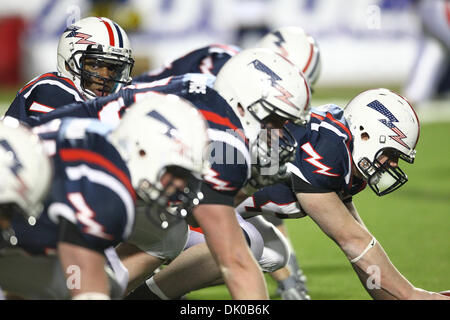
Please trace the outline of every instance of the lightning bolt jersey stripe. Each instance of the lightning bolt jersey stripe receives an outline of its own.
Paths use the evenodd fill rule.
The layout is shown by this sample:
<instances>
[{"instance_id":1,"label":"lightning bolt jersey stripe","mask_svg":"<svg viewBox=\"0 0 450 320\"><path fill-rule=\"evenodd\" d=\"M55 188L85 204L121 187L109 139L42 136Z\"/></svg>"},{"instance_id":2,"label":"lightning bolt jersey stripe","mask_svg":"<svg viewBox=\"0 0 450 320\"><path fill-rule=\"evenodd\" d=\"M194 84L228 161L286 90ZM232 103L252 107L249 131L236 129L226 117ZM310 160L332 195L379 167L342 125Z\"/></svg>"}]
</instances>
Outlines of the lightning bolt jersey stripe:
<instances>
[{"instance_id":1,"label":"lightning bolt jersey stripe","mask_svg":"<svg viewBox=\"0 0 450 320\"><path fill-rule=\"evenodd\" d=\"M353 142L353 138L343 115L343 111L340 107L330 104L316 108L312 108L311 119L306 127L301 127L291 124L287 126L293 133L299 144L295 160L293 163L297 170L291 170L296 176L315 187L349 195L354 194L355 190L360 190L362 186L355 186L351 175ZM359 180L358 184L363 183Z\"/></svg>"}]
</instances>

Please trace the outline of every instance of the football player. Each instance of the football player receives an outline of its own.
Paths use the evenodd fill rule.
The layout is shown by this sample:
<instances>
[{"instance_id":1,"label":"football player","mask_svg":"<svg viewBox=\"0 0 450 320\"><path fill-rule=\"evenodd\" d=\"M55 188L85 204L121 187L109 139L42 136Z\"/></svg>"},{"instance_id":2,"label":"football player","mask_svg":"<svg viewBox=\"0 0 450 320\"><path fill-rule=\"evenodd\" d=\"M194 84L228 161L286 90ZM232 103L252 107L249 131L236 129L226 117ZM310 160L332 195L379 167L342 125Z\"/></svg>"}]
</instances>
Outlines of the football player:
<instances>
[{"instance_id":1,"label":"football player","mask_svg":"<svg viewBox=\"0 0 450 320\"><path fill-rule=\"evenodd\" d=\"M14 100L7 111L5 116L10 116L26 122L30 115L40 115L76 101L83 101L99 96L103 96L116 92L124 85L131 83L130 75L134 62L131 56L130 42L124 30L116 23L106 18L88 17L80 20L67 28L63 33L60 38L57 50L57 72L49 72L36 77L19 90Z\"/></svg>"},{"instance_id":2,"label":"football player","mask_svg":"<svg viewBox=\"0 0 450 320\"><path fill-rule=\"evenodd\" d=\"M174 95L154 94L150 100L145 99L133 104L117 127L112 127L95 119L58 119L33 129L37 136L30 131L17 125L13 128L0 123L0 147L1 169L3 180L0 196L3 238L13 247L2 251L0 257L0 283L3 289L27 298L50 299L98 299L121 298L127 284L127 274L120 274L121 269L112 247L125 240L131 235L135 221L135 203L145 209L144 218L152 219L156 216L177 214L166 209L169 197L182 208L196 198L187 183L194 177L201 178L211 165L203 156L208 147L207 124L199 112L189 103ZM41 150L45 147L46 154Z\"/></svg>"},{"instance_id":3,"label":"football player","mask_svg":"<svg viewBox=\"0 0 450 320\"><path fill-rule=\"evenodd\" d=\"M268 49L257 48L242 51L227 62L221 69L217 78L209 75L193 74L167 78L150 83L142 83L126 87L118 93L83 103L76 103L42 116L39 121L71 115L82 117L98 117L103 121L118 122L121 115L129 105L153 91L176 94L193 103L205 117L210 127L208 131L210 138L213 142L212 167L204 179L202 190L204 197L201 204L193 208L192 217L201 227L215 259L223 273L227 285L233 298L240 299L259 299L268 297L264 279L258 265L250 252L236 218L234 210L234 200L236 195L244 186L248 180L260 184L270 184L278 180L284 173L283 163L291 156L295 145L295 140L287 130L280 133L280 152L272 155L281 157L272 163L267 147L259 138L262 128L269 130L273 128L281 129L287 120L306 122L309 114L309 104L310 94L308 85L301 72L287 60ZM180 249L162 252L160 247L153 251L153 240L147 243L149 235L143 229L144 236L137 235L127 243L119 246L118 251L122 261L130 273L129 291L141 284L165 260L175 258L184 247L185 239ZM173 243L162 246L166 251ZM163 237L173 242L174 237ZM259 159L256 165L252 159ZM229 239L225 243L223 237Z\"/></svg>"},{"instance_id":4,"label":"football player","mask_svg":"<svg viewBox=\"0 0 450 320\"><path fill-rule=\"evenodd\" d=\"M288 260L288 266L280 268L286 264L283 254L286 250L284 241L278 232L259 219L252 219L245 221L238 218L242 227L248 234L252 234L256 237L262 237L262 241L269 245L281 249L280 255L272 254L270 258L258 255L259 250L252 247L258 247L256 238L251 240L251 249L264 271L277 270L270 273L278 284L278 291L284 300L299 300L308 299L306 284L306 278L298 264L296 256L289 241L287 241L291 254ZM320 74L321 66L320 51L316 41L300 27L281 27L269 33L256 43L254 47L268 48L284 57L296 65L304 74L312 92L315 84ZM223 45L212 45L191 52L173 62L161 70L149 72L133 79L135 82L157 80L167 76L183 74L189 72L196 72L208 74L217 74L224 63L237 53L241 49ZM201 228L191 228L188 242L185 249L189 248L196 244L204 241ZM287 232L281 219L271 215L266 215L265 218L275 225L287 239ZM138 298L136 294L145 295L147 288L142 288L129 297ZM170 267L155 277L161 278L172 269ZM268 233L259 236L252 230L255 229ZM177 263L186 264L179 258ZM279 242L274 242L274 238L280 238ZM265 252L273 252L269 247ZM256 226L251 226L252 222ZM187 253L182 256L190 255Z\"/></svg>"},{"instance_id":5,"label":"football player","mask_svg":"<svg viewBox=\"0 0 450 320\"><path fill-rule=\"evenodd\" d=\"M400 161L414 163L420 128L418 119L412 107L404 98L386 89L373 89L361 93L351 100L344 109L332 104L311 109L311 119L306 127L288 124L299 144L294 161L288 165L292 176L291 182L264 187L236 208L243 218L252 218L263 213L276 215L283 218L298 218L308 215L343 251L369 294L375 299L448 299L448 297L414 287L393 265L379 243L366 227L358 213L352 200L354 196L368 185L380 197L398 189L409 180L400 166ZM161 299L175 298L192 291L217 282L220 273L211 262L211 258L205 249L189 265L171 264L167 267L173 269L169 276L164 269L146 283L155 295ZM379 270L376 285L370 280L375 265ZM276 250L271 253L281 254L284 250Z\"/></svg>"}]
</instances>

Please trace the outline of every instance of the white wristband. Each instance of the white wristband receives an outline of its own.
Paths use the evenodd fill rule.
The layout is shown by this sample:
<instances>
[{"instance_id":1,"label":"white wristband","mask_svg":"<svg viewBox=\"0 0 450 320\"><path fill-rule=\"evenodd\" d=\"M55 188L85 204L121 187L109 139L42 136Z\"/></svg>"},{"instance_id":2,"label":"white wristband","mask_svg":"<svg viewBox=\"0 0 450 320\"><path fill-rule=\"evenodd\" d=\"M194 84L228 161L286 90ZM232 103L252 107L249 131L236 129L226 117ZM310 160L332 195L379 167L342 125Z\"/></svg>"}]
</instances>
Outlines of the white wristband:
<instances>
[{"instance_id":1,"label":"white wristband","mask_svg":"<svg viewBox=\"0 0 450 320\"><path fill-rule=\"evenodd\" d=\"M156 284L152 276L151 278L146 280L146 284L149 289L150 290L156 295L163 300L170 300L170 298L166 296Z\"/></svg>"},{"instance_id":2,"label":"white wristband","mask_svg":"<svg viewBox=\"0 0 450 320\"><path fill-rule=\"evenodd\" d=\"M72 300L110 300L110 297L107 295L103 293L95 292L88 292L84 293L81 293L73 297L72 296Z\"/></svg>"},{"instance_id":3,"label":"white wristband","mask_svg":"<svg viewBox=\"0 0 450 320\"><path fill-rule=\"evenodd\" d=\"M360 255L355 258L349 261L352 263L357 263L369 250L375 246L377 242L375 238L373 237L369 244L363 251Z\"/></svg>"}]
</instances>

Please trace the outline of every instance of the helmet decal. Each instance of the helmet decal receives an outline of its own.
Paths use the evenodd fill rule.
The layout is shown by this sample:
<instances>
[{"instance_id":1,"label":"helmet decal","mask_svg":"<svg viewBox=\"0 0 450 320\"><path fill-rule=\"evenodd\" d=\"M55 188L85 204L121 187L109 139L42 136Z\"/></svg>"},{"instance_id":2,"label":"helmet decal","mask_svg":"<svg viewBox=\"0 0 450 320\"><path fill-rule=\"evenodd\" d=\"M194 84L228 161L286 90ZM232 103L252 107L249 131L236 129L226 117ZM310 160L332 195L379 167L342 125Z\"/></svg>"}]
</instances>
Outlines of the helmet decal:
<instances>
[{"instance_id":1,"label":"helmet decal","mask_svg":"<svg viewBox=\"0 0 450 320\"><path fill-rule=\"evenodd\" d=\"M9 168L18 179L19 177L19 170L23 168L23 166L19 159L18 160L16 152L13 149L8 142L9 141L2 139L4 140L0 140L0 146L1 146L7 151L5 152L10 152L12 153L14 162Z\"/></svg>"},{"instance_id":2,"label":"helmet decal","mask_svg":"<svg viewBox=\"0 0 450 320\"><path fill-rule=\"evenodd\" d=\"M388 119L378 119L379 121L394 132L396 134L389 136L389 137L400 144L408 149L411 149L402 139L408 138L407 137L399 128L395 126L394 122L398 122L398 119L381 103L377 100L373 101L366 105L371 108L385 116Z\"/></svg>"},{"instance_id":3,"label":"helmet decal","mask_svg":"<svg viewBox=\"0 0 450 320\"><path fill-rule=\"evenodd\" d=\"M80 32L78 32L76 31L82 28L73 25L73 26L68 27L64 32L70 31L70 33L66 35L66 38L74 37L79 38L81 39L77 41L76 44L87 44L87 45L91 44L95 44L97 43L87 40L88 39L92 37L92 36L88 34Z\"/></svg>"},{"instance_id":4,"label":"helmet decal","mask_svg":"<svg viewBox=\"0 0 450 320\"><path fill-rule=\"evenodd\" d=\"M281 96L276 96L278 99L297 110L299 110L299 108L293 103L289 100L289 99L293 97L293 95L278 83L276 82L282 80L282 78L276 74L276 73L263 63L257 59L256 59L251 62L248 64L253 64L254 68L266 74L270 77L271 83L272 86L278 90L281 94Z\"/></svg>"},{"instance_id":5,"label":"helmet decal","mask_svg":"<svg viewBox=\"0 0 450 320\"><path fill-rule=\"evenodd\" d=\"M166 125L168 129L164 134L165 135L170 138L175 138L172 134L174 129L175 131L176 129L176 127L165 117L157 111L155 110L153 110L148 113L147 112L147 116L151 117L161 122Z\"/></svg>"},{"instance_id":6,"label":"helmet decal","mask_svg":"<svg viewBox=\"0 0 450 320\"><path fill-rule=\"evenodd\" d=\"M256 59L252 61L248 64L253 64L253 65L255 68L256 69L267 74L270 78L272 83L272 85L278 81L283 79L280 77L272 70L258 59Z\"/></svg>"},{"instance_id":7,"label":"helmet decal","mask_svg":"<svg viewBox=\"0 0 450 320\"><path fill-rule=\"evenodd\" d=\"M278 39L273 43L281 50L281 55L286 58L287 58L288 54L287 50L283 47L283 43L285 43L286 42L280 31L277 31L272 34Z\"/></svg>"}]
</instances>

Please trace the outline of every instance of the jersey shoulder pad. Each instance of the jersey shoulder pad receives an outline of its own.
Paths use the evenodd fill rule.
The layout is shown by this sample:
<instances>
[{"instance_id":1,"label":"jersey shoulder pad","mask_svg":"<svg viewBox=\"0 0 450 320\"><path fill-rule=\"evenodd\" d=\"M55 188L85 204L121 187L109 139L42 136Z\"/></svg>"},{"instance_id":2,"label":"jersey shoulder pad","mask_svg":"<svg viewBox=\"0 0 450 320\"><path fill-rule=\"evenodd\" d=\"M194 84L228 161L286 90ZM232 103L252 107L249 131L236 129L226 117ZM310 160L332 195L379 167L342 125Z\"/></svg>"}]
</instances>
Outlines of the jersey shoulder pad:
<instances>
[{"instance_id":1,"label":"jersey shoulder pad","mask_svg":"<svg viewBox=\"0 0 450 320\"><path fill-rule=\"evenodd\" d=\"M325 117L317 118L312 117L302 136L298 137L299 146L297 150L292 172L300 178L314 186L320 188L338 191L345 187L350 183L351 177L351 167L352 163L351 152L352 149L351 138L346 132L347 128L340 122L336 124L337 119L331 118L330 114L326 114Z\"/></svg>"},{"instance_id":2,"label":"jersey shoulder pad","mask_svg":"<svg viewBox=\"0 0 450 320\"><path fill-rule=\"evenodd\" d=\"M31 81L20 90L18 92L14 100L5 114L16 118L27 123L30 116L35 116L39 117L60 107L77 101L84 101L83 97L80 94L71 80L61 77L54 73L47 73L37 77Z\"/></svg>"},{"instance_id":3,"label":"jersey shoulder pad","mask_svg":"<svg viewBox=\"0 0 450 320\"><path fill-rule=\"evenodd\" d=\"M348 143L352 142L353 138L344 115L343 109L336 105L332 104L328 104L322 106L311 108L311 120L309 124L311 130L320 130L322 129L333 132L337 135L345 139Z\"/></svg>"},{"instance_id":4,"label":"jersey shoulder pad","mask_svg":"<svg viewBox=\"0 0 450 320\"><path fill-rule=\"evenodd\" d=\"M35 99L42 98L49 94L56 94L60 96L56 97L47 97L49 98L53 98L54 101L58 101L58 99L62 99L66 96L70 96L72 101L84 101L81 95L78 91L75 85L70 79L60 76L55 72L46 73L39 76L32 80L20 90L18 94L22 95L27 99L32 95Z\"/></svg>"}]
</instances>

